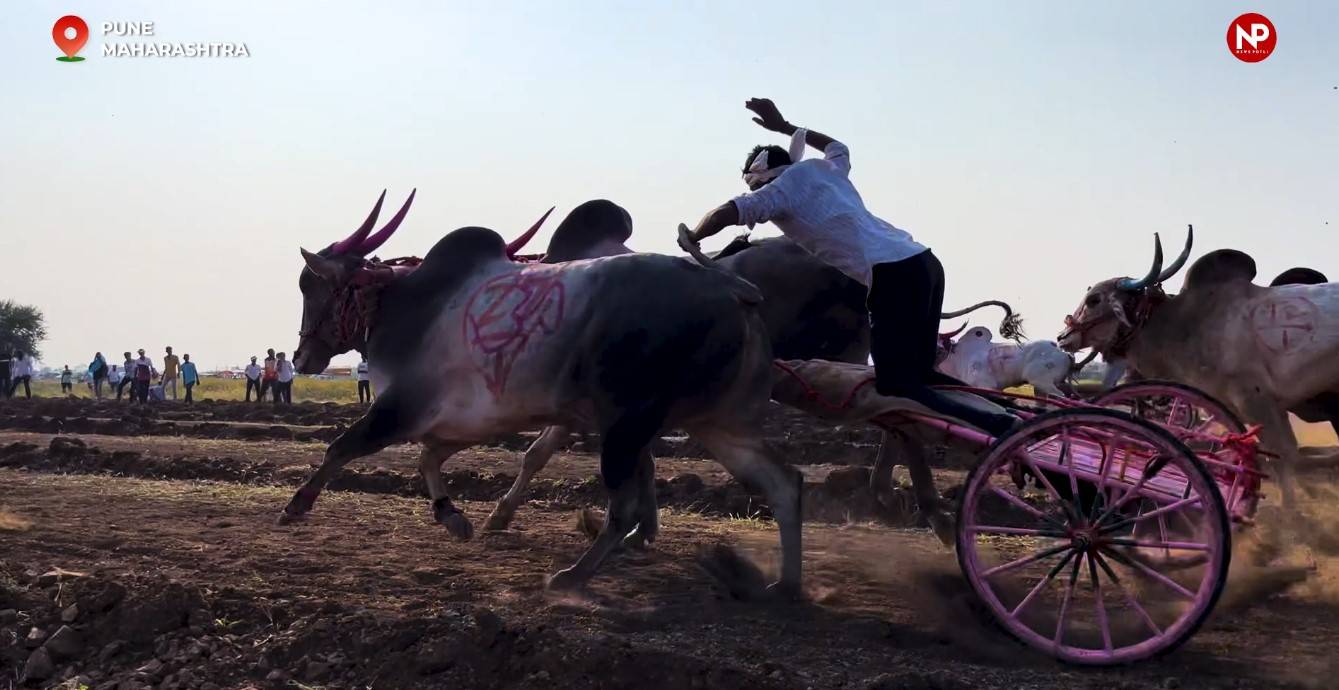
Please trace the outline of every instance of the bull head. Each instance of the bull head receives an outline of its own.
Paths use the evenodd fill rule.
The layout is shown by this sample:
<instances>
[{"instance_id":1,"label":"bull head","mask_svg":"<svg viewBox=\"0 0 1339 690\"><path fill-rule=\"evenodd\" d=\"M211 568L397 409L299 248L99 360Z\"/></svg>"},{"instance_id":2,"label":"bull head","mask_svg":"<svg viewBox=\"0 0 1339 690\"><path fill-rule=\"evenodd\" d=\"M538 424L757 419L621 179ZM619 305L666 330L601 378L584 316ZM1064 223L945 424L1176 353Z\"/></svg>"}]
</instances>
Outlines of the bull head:
<instances>
[{"instance_id":1,"label":"bull head","mask_svg":"<svg viewBox=\"0 0 1339 690\"><path fill-rule=\"evenodd\" d=\"M351 286L359 276L369 277L371 265L365 257L382 246L399 227L415 198L416 188L398 212L376 233L372 233L385 197L384 189L367 218L352 234L316 253L301 249L305 265L300 275L299 286L303 296L303 309L298 347L294 352L293 363L299 373L316 374L324 370L334 356L355 349L363 349L366 343L342 332L340 319L347 315L339 313ZM535 234L553 209L551 208L532 227L506 246L506 256L512 259ZM378 282L386 274L376 272Z\"/></svg>"},{"instance_id":2,"label":"bull head","mask_svg":"<svg viewBox=\"0 0 1339 690\"><path fill-rule=\"evenodd\" d=\"M1066 328L1059 336L1058 343L1062 349L1071 353L1087 347L1100 352L1108 352L1137 327L1132 310L1142 297L1145 291L1156 287L1173 276L1185 265L1193 245L1193 226L1189 226L1185 247L1171 265L1164 267L1162 249L1159 236L1155 233L1154 257L1151 267L1143 277L1138 279L1127 277L1105 280L1090 288L1076 311L1065 319Z\"/></svg>"}]
</instances>

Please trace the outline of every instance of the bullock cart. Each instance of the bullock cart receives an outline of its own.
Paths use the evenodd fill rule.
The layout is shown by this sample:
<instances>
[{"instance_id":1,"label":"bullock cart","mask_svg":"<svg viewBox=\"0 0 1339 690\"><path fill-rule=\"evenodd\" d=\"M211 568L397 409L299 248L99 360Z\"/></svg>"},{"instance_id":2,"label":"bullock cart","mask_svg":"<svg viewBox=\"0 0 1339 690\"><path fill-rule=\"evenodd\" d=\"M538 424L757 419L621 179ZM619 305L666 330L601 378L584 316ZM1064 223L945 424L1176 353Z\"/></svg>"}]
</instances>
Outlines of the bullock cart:
<instances>
[{"instance_id":1,"label":"bullock cart","mask_svg":"<svg viewBox=\"0 0 1339 690\"><path fill-rule=\"evenodd\" d=\"M874 391L870 367L819 361L777 361L773 399L835 423L872 423L888 431L911 423L939 430L983 449L956 500L955 546L961 571L1000 628L1030 647L1072 663L1095 665L1127 664L1170 652L1190 637L1211 613L1227 581L1233 526L1249 521L1258 503L1261 478L1256 440L1220 405L1193 390L1164 383L1118 389L1096 402L1031 398L992 391L953 390L964 402L998 411L1006 407L1025 421L1002 438L995 438L959 420L944 417L910 401L881 396Z\"/></svg>"}]
</instances>

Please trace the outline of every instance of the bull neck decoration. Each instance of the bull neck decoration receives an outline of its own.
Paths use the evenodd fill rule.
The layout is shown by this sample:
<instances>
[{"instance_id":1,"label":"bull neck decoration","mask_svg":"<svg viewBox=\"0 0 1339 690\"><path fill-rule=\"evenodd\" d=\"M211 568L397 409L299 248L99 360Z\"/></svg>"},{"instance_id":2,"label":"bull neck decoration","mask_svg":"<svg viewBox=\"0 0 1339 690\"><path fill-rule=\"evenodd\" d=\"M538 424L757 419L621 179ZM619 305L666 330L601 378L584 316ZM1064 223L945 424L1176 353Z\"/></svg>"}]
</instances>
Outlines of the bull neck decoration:
<instances>
[{"instance_id":1,"label":"bull neck decoration","mask_svg":"<svg viewBox=\"0 0 1339 690\"><path fill-rule=\"evenodd\" d=\"M422 263L422 259L415 257L404 257L383 261L373 257L357 270L342 289L334 307L335 331L338 349L350 344L353 349L363 349L374 326L381 294L386 287L397 279L412 272Z\"/></svg>"},{"instance_id":2,"label":"bull neck decoration","mask_svg":"<svg viewBox=\"0 0 1339 690\"><path fill-rule=\"evenodd\" d=\"M1159 283L1139 291L1133 309L1126 312L1131 314L1129 326L1120 325L1117 332L1118 336L1105 354L1109 354L1114 357L1123 357L1128 353L1129 347L1151 317L1156 308L1167 302L1169 299Z\"/></svg>"}]
</instances>

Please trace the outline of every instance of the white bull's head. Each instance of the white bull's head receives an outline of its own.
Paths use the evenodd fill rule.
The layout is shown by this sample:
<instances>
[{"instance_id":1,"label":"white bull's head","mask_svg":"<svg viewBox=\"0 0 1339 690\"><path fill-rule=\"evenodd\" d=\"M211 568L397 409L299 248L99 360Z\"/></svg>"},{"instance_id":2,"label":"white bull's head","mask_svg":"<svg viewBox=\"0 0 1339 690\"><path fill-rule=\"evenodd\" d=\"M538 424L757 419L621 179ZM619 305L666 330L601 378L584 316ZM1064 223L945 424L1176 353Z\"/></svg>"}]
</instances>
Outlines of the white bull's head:
<instances>
[{"instance_id":1,"label":"white bull's head","mask_svg":"<svg viewBox=\"0 0 1339 690\"><path fill-rule=\"evenodd\" d=\"M1187 261L1193 244L1193 227L1189 227L1184 250L1169 267L1163 268L1163 253L1160 240L1155 233L1155 247L1152 265L1146 275L1139 279L1124 277L1105 280L1090 288L1076 311L1065 319L1066 329L1058 336L1058 344L1064 351L1071 352L1090 347L1101 352L1109 352L1134 331L1139 314L1135 313L1141 300L1149 290L1153 290L1177 273Z\"/></svg>"}]
</instances>

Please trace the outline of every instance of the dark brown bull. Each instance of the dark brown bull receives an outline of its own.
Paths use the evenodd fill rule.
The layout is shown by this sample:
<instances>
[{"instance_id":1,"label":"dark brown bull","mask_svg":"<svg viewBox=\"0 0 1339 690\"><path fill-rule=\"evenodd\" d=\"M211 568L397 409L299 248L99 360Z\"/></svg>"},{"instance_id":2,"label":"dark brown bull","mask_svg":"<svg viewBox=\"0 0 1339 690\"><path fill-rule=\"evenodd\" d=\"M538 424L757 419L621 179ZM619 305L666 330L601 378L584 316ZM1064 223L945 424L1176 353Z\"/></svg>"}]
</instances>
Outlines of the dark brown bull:
<instances>
[{"instance_id":1,"label":"dark brown bull","mask_svg":"<svg viewBox=\"0 0 1339 690\"><path fill-rule=\"evenodd\" d=\"M295 358L302 373L320 373L333 355L356 349L369 355L371 378L381 393L365 414L329 446L320 468L295 494L280 517L283 524L306 517L322 489L345 464L399 442L415 441L424 445L420 467L431 497L434 518L459 539L472 536L471 524L449 498L439 468L455 452L504 434L552 424L596 429L602 435L601 474L610 497L605 525L596 541L577 563L550 578L552 588L580 587L616 545L641 526L655 523L654 476L647 445L667 425L685 430L739 479L762 490L780 526L783 560L780 585L787 591L798 589L801 576L799 476L770 453L758 430L770 396L772 352L757 307L761 298L753 286L725 272L706 269L680 258L640 254L553 265L520 265L508 259L517 250L491 230L468 226L445 235L412 271L383 270L362 257L385 239L408 208L408 203L386 231L369 236L377 211L352 236L318 253L303 252L305 263L299 281L304 303L301 342ZM371 282L379 286L371 298L363 288ZM357 327L345 327L352 312Z\"/></svg>"}]
</instances>

